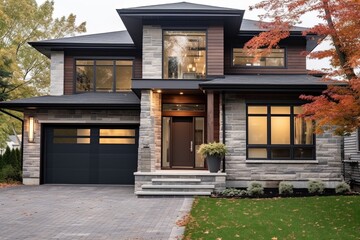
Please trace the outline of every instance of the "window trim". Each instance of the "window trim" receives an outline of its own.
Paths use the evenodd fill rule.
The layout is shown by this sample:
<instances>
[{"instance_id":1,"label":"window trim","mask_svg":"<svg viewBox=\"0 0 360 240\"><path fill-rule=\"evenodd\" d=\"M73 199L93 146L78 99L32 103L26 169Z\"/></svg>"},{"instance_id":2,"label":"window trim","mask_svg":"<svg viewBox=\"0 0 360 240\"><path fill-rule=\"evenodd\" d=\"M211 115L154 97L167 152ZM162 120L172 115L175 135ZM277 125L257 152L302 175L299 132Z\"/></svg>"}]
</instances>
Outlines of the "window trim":
<instances>
[{"instance_id":1,"label":"window trim","mask_svg":"<svg viewBox=\"0 0 360 240\"><path fill-rule=\"evenodd\" d=\"M284 49L284 66L247 66L235 65L233 61L234 57L234 50L235 48L239 48L241 49L244 47L242 46L232 46L231 49L231 67L235 68L248 69L287 69L288 67L288 50L286 46L279 46L279 49Z\"/></svg>"},{"instance_id":2,"label":"window trim","mask_svg":"<svg viewBox=\"0 0 360 240\"><path fill-rule=\"evenodd\" d=\"M103 91L96 91L96 78L94 77L93 83L94 89L91 91L77 91L76 85L77 81L76 76L77 71L76 70L77 64L75 63L79 60L93 60L94 62L98 60L118 61L125 60L132 61L132 75L131 80L135 79L134 78L135 70L134 66L135 60L136 58L132 56L122 56L118 57L106 56L74 56L73 59L73 94L82 93L92 92L93 93L107 93ZM114 70L113 68L114 79L112 84L112 88L111 93L114 93L129 92L133 90L129 89L131 90L126 90L116 91L116 73L114 73L115 68ZM93 67L94 75L95 77L96 71L96 66L94 63Z\"/></svg>"},{"instance_id":3,"label":"window trim","mask_svg":"<svg viewBox=\"0 0 360 240\"><path fill-rule=\"evenodd\" d=\"M208 78L208 34L208 30L207 28L199 27L190 27L186 28L180 27L163 27L162 30L162 49L161 62L162 66L161 79L166 80L172 80L170 81L177 80L187 80L185 81L192 80L200 80L198 79L180 79L182 78L174 79L164 78L164 32L167 31L181 31L196 32L196 31L200 32L204 32L206 35L205 40L206 38L206 59L205 57L206 70L205 79L199 79L202 80L207 80Z\"/></svg>"},{"instance_id":4,"label":"window trim","mask_svg":"<svg viewBox=\"0 0 360 240\"><path fill-rule=\"evenodd\" d=\"M289 103L291 104L273 103L268 103L264 104L258 103L246 103L246 162L271 162L277 162L286 163L290 162L293 163L297 163L307 161L315 163L316 159L316 134L313 134L313 144L294 144L294 125L295 123L293 119L296 115L294 113L294 107L302 105L298 104ZM271 116L290 116L290 144L271 144ZM249 144L249 123L248 116L266 116L267 120L267 144ZM290 158L276 159L271 159L271 148L290 148ZM311 158L304 158L298 159L294 158L294 148L310 148L314 151ZM267 158L249 158L248 152L249 148L267 148ZM248 114L248 106L267 106L267 114ZM271 106L290 106L290 114L271 114Z\"/></svg>"}]
</instances>

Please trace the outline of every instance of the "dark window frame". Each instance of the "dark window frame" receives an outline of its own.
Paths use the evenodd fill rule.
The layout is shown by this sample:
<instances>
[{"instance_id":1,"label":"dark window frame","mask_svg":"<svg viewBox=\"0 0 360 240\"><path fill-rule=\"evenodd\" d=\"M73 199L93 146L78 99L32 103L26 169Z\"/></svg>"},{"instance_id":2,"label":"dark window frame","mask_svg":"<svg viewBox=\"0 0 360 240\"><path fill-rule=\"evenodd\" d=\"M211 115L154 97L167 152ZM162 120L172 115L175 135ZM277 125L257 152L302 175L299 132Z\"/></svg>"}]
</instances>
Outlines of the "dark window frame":
<instances>
[{"instance_id":1,"label":"dark window frame","mask_svg":"<svg viewBox=\"0 0 360 240\"><path fill-rule=\"evenodd\" d=\"M75 56L74 58L73 67L74 71L73 72L73 93L82 93L91 92L106 93L106 91L96 91L96 61L103 61L101 60L109 61L113 61L113 77L111 93L122 92L130 92L131 90L132 89L126 90L121 90L117 91L116 88L116 61L130 61L132 62L131 79L133 79L135 70L134 65L135 61L135 57L101 57L95 56L97 57L87 56ZM94 61L94 65L92 65L94 78L93 81L93 89L89 91L78 91L77 88L77 61L83 61L81 60L88 61ZM82 66L84 65L80 65L78 66Z\"/></svg>"},{"instance_id":2,"label":"dark window frame","mask_svg":"<svg viewBox=\"0 0 360 240\"><path fill-rule=\"evenodd\" d=\"M233 61L234 57L234 49L236 48L241 49L244 47L242 46L232 46L231 51L231 66L235 68L250 69L287 69L288 67L288 58L287 47L285 46L279 46L278 50L279 49L284 49L284 66L249 66L235 65Z\"/></svg>"},{"instance_id":3,"label":"dark window frame","mask_svg":"<svg viewBox=\"0 0 360 240\"><path fill-rule=\"evenodd\" d=\"M276 104L272 103L268 104L255 103L247 103L246 106L246 160L262 160L266 161L271 160L277 160L281 161L285 160L297 161L312 160L316 160L316 136L317 135L313 134L313 144L294 144L294 128L295 124L294 120L296 116L294 113L294 107L302 106L299 104ZM271 116L283 116L290 117L290 144L271 144ZM266 116L267 122L267 144L249 144L249 116ZM249 158L249 148L265 148L267 151L267 158ZM290 149L290 158L271 158L271 149ZM312 149L312 156L309 158L295 158L295 149L299 149L301 148ZM267 114L248 114L248 106L267 106ZM271 107L282 107L280 106L290 107L290 114L271 114Z\"/></svg>"},{"instance_id":4,"label":"dark window frame","mask_svg":"<svg viewBox=\"0 0 360 240\"><path fill-rule=\"evenodd\" d=\"M357 138L356 137L357 148L357 152L360 152L360 128L357 128L356 132L356 136Z\"/></svg>"},{"instance_id":5,"label":"dark window frame","mask_svg":"<svg viewBox=\"0 0 360 240\"><path fill-rule=\"evenodd\" d=\"M189 27L185 28L181 27L163 27L162 30L162 54L161 58L162 64L162 69L161 78L164 80L200 80L198 79L184 79L178 78L176 79L164 78L164 69L165 71L164 64L164 53L165 55L164 48L164 40L165 36L164 32L167 31L175 31L182 32L180 31L189 32L204 32L206 36L205 38L206 40L206 48L205 46L206 56L205 60L206 68L205 79L201 79L204 80L208 79L208 33L208 29L203 27Z\"/></svg>"}]
</instances>

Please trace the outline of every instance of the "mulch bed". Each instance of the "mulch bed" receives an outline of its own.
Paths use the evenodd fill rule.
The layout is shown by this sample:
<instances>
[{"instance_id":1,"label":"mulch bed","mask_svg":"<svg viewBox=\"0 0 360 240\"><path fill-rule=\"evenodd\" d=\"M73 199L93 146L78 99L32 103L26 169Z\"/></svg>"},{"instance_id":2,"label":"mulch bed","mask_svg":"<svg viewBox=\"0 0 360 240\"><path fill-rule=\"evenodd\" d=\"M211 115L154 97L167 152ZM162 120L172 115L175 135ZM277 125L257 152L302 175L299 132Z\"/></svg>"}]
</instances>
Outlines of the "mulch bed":
<instances>
[{"instance_id":1,"label":"mulch bed","mask_svg":"<svg viewBox=\"0 0 360 240\"><path fill-rule=\"evenodd\" d=\"M9 183L0 183L0 189L5 188L7 188L14 187L22 185L20 182L13 182Z\"/></svg>"}]
</instances>

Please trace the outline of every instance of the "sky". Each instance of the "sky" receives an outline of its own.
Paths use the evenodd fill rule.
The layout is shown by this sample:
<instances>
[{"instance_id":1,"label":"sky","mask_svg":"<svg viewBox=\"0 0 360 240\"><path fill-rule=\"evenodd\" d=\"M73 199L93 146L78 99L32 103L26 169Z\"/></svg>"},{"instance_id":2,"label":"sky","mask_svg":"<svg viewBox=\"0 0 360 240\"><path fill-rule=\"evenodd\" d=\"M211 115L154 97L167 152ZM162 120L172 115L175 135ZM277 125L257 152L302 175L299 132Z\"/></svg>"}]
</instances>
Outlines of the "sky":
<instances>
[{"instance_id":1,"label":"sky","mask_svg":"<svg viewBox=\"0 0 360 240\"><path fill-rule=\"evenodd\" d=\"M68 16L71 12L77 16L77 25L85 21L86 21L87 32L84 34L89 34L125 30L125 28L119 16L116 11L116 9L136 7L141 6L171 3L185 1L183 0L103 0L54 0L55 4L54 17ZM245 10L245 14L244 18L255 20L258 20L258 15L262 13L260 10L249 11L249 7L261 1L259 0L221 0L223 1L215 0L185 0L192 3L239 9ZM310 27L319 22L315 13L309 13L302 18L303 23L298 26ZM328 67L328 62L326 61L308 60L307 66L313 66L317 69L324 67ZM38 4L45 2L45 0L36 0ZM327 48L327 45L323 46L319 48Z\"/></svg>"}]
</instances>

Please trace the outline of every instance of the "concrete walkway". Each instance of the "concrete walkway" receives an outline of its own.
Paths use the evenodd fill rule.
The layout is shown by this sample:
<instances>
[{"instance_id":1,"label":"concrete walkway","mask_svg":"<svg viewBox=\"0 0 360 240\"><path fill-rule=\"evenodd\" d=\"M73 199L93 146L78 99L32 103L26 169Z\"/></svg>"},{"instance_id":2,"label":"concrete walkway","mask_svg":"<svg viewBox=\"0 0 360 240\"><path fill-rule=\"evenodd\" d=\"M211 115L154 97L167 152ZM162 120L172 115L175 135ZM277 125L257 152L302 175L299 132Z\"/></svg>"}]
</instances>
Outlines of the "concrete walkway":
<instances>
[{"instance_id":1,"label":"concrete walkway","mask_svg":"<svg viewBox=\"0 0 360 240\"><path fill-rule=\"evenodd\" d=\"M117 186L78 186L74 185L64 186L44 185L40 186L22 186L5 189L0 189L0 239L37 239L92 239L96 240L109 239L124 240L129 239L143 240L154 239L158 240L165 239L180 239L184 229L176 226L176 221L182 218L190 210L192 203L192 198L137 198L133 193L133 187Z\"/></svg>"}]
</instances>

